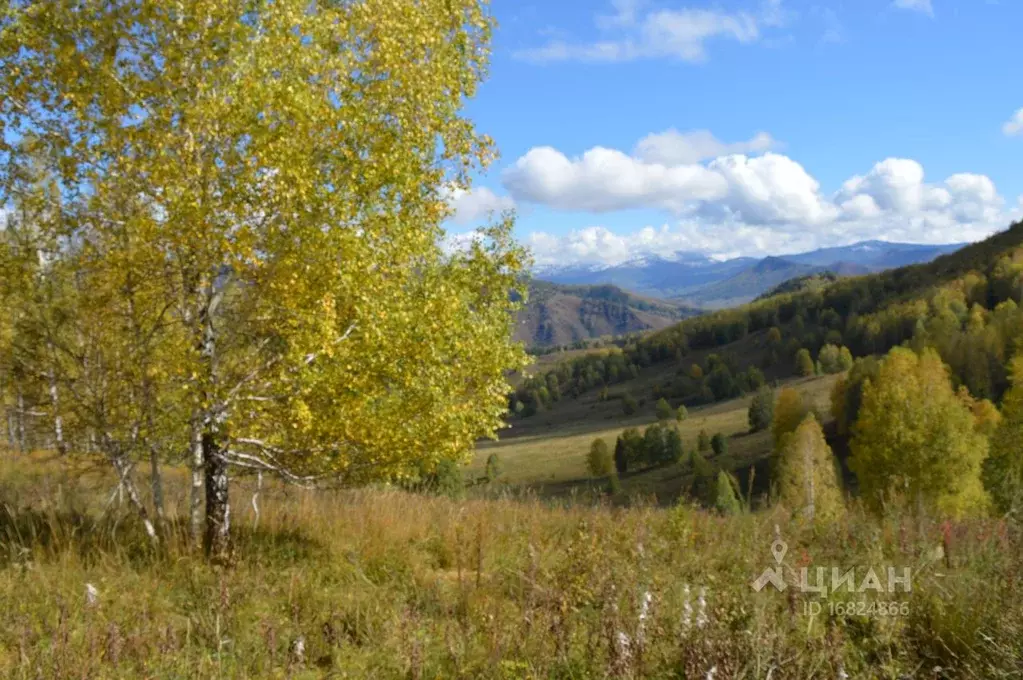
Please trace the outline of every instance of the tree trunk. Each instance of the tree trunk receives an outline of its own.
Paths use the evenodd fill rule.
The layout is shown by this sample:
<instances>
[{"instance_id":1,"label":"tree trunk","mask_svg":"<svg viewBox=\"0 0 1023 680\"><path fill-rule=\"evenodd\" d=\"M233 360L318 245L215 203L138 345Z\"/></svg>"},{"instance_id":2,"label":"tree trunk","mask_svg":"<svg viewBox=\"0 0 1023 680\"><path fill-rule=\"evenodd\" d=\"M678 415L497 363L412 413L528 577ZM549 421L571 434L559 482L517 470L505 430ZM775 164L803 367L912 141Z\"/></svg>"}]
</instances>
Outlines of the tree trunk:
<instances>
[{"instance_id":1,"label":"tree trunk","mask_svg":"<svg viewBox=\"0 0 1023 680\"><path fill-rule=\"evenodd\" d=\"M230 550L230 508L228 494L228 465L227 460L213 433L207 432L202 435L202 447L205 459L206 521L204 541L204 548L207 558L212 562L222 564L228 562Z\"/></svg>"},{"instance_id":2,"label":"tree trunk","mask_svg":"<svg viewBox=\"0 0 1023 680\"><path fill-rule=\"evenodd\" d=\"M17 431L19 451L23 454L27 451L25 417L25 406L23 393L19 385L17 396Z\"/></svg>"},{"instance_id":3,"label":"tree trunk","mask_svg":"<svg viewBox=\"0 0 1023 680\"><path fill-rule=\"evenodd\" d=\"M815 517L815 477L816 471L814 467L813 448L809 441L803 441L803 448L804 466L806 478L806 501L805 514L808 519L812 521Z\"/></svg>"},{"instance_id":4,"label":"tree trunk","mask_svg":"<svg viewBox=\"0 0 1023 680\"><path fill-rule=\"evenodd\" d=\"M191 475L190 504L190 535L194 546L198 548L201 543L203 535L203 520L204 453L202 429L199 416L195 415L192 420L190 437Z\"/></svg>"},{"instance_id":5,"label":"tree trunk","mask_svg":"<svg viewBox=\"0 0 1023 680\"><path fill-rule=\"evenodd\" d=\"M63 431L63 423L62 416L59 410L59 397L55 375L51 367L48 373L49 393L53 415L53 421L55 445L59 454L63 456L67 454L67 447L64 440Z\"/></svg>"},{"instance_id":6,"label":"tree trunk","mask_svg":"<svg viewBox=\"0 0 1023 680\"><path fill-rule=\"evenodd\" d=\"M7 422L7 437L9 449L14 450L17 444L16 431L16 418L14 410L10 408L6 408Z\"/></svg>"},{"instance_id":7,"label":"tree trunk","mask_svg":"<svg viewBox=\"0 0 1023 680\"><path fill-rule=\"evenodd\" d=\"M159 460L157 448L151 445L150 450L151 483L153 499L154 511L158 532L165 537L166 523L166 517L163 492L161 472L159 468Z\"/></svg>"},{"instance_id":8,"label":"tree trunk","mask_svg":"<svg viewBox=\"0 0 1023 680\"><path fill-rule=\"evenodd\" d=\"M160 543L154 525L150 519L145 505L142 501L131 475L131 466L123 457L116 455L111 456L113 465L119 476L118 493L122 490L126 491L130 502L136 509L142 521L147 535L154 547Z\"/></svg>"}]
</instances>

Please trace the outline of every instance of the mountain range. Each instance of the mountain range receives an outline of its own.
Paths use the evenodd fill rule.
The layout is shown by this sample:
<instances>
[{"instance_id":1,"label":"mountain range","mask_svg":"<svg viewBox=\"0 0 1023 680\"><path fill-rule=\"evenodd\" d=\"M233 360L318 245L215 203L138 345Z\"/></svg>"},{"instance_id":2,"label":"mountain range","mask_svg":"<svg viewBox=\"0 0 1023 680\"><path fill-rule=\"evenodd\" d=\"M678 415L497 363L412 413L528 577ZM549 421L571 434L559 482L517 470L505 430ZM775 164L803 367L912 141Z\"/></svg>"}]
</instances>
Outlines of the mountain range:
<instances>
[{"instance_id":1,"label":"mountain range","mask_svg":"<svg viewBox=\"0 0 1023 680\"><path fill-rule=\"evenodd\" d=\"M906 265L927 262L941 255L958 250L966 244L924 245L871 240L840 247L824 248L808 252L762 258L743 257L720 261L700 253L681 251L663 256L649 256L611 266L549 266L537 269L534 274L537 279L559 284L588 285L610 284L645 297L659 298L706 309L728 307L748 302L786 281L827 271L840 276L860 275Z\"/></svg>"}]
</instances>

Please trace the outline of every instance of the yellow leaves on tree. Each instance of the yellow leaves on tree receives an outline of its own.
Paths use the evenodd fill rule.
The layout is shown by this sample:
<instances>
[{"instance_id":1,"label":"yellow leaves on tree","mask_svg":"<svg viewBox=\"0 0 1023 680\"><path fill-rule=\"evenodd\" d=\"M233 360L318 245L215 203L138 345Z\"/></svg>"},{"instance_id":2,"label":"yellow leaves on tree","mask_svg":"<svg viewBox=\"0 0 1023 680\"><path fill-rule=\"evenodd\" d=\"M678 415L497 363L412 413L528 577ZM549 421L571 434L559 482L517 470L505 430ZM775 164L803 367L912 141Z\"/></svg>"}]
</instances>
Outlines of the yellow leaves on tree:
<instances>
[{"instance_id":1,"label":"yellow leaves on tree","mask_svg":"<svg viewBox=\"0 0 1023 680\"><path fill-rule=\"evenodd\" d=\"M64 252L82 290L103 292L111 318L126 314L125 278L134 276L138 314L151 318L146 375L163 376L153 392L179 395L163 412L180 426L165 439L168 453L191 449L201 439L209 475L211 461L308 475L338 473L350 481L401 477L421 463L466 456L477 438L494 436L505 408L506 371L522 367L525 353L511 342L512 302L526 256L512 240L510 218L489 227L469 250L450 256L442 246L449 191L468 188L471 175L493 157L492 143L460 111L486 73L491 20L481 0L357 0L350 2L191 0L172 2L113 0L81 3L11 3L0 22L0 128L11 138L37 132L45 159L72 159L54 167L69 203L62 239L88 249ZM128 366L135 356L120 327L107 327L96 334L104 347L129 349L105 365ZM225 472L217 471L220 489L220 529L227 522ZM25 161L15 147L10 168Z\"/></svg>"},{"instance_id":2,"label":"yellow leaves on tree","mask_svg":"<svg viewBox=\"0 0 1023 680\"><path fill-rule=\"evenodd\" d=\"M795 431L803 421L809 410L803 401L802 396L798 390L789 387L781 390L778 394L774 408L774 417L772 427L772 433L776 452L783 446L785 436Z\"/></svg>"},{"instance_id":3,"label":"yellow leaves on tree","mask_svg":"<svg viewBox=\"0 0 1023 680\"><path fill-rule=\"evenodd\" d=\"M857 475L862 495L869 505L879 510L889 504L906 502L915 510L928 510L953 515L985 510L988 500L980 481L981 466L988 453L988 441L977 429L974 415L952 389L947 368L935 351L926 348L920 356L906 348L894 348L881 363L876 380L867 380L863 386L862 403L853 431L850 467Z\"/></svg>"},{"instance_id":4,"label":"yellow leaves on tree","mask_svg":"<svg viewBox=\"0 0 1023 680\"><path fill-rule=\"evenodd\" d=\"M776 491L778 502L796 517L813 522L823 522L834 521L843 513L844 505L836 464L832 451L826 442L820 425L813 415L806 415L795 431L787 435L778 461Z\"/></svg>"},{"instance_id":5,"label":"yellow leaves on tree","mask_svg":"<svg viewBox=\"0 0 1023 680\"><path fill-rule=\"evenodd\" d=\"M996 508L1000 513L1019 515L1023 510L1023 356L1014 359L1011 365L1012 386L1003 398L1001 417L992 435L990 456L985 462L983 475L985 486L990 492Z\"/></svg>"}]
</instances>

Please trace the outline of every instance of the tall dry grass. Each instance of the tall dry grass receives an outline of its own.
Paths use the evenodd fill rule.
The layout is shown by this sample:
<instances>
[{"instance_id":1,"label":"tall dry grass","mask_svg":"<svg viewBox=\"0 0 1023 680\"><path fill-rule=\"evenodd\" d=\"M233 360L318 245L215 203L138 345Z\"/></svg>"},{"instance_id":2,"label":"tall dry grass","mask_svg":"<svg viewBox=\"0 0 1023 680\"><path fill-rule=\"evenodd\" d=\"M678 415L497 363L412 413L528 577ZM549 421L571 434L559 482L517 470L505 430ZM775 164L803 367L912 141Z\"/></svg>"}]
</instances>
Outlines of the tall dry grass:
<instances>
[{"instance_id":1,"label":"tall dry grass","mask_svg":"<svg viewBox=\"0 0 1023 680\"><path fill-rule=\"evenodd\" d=\"M180 526L173 522L161 550L153 551L127 508L106 507L111 481L104 473L8 456L0 468L0 676L14 678L709 678L1012 678L1023 674L1023 607L1020 603L1023 542L1018 528L995 519L950 525L910 517L871 518L854 507L842 523L827 528L797 527L769 514L723 518L682 507L665 510L638 502L625 509L583 502L553 505L527 496L456 501L383 489L319 493L269 486L262 491L258 527L249 504L251 485L241 484L234 494L235 561L228 569L213 569L190 551ZM770 549L776 523L789 546L785 564L851 568L909 566L916 570L910 594L838 593L823 599L793 589L755 593L749 583L773 562ZM835 614L832 603L904 601L908 613L893 616ZM184 479L171 474L169 495L184 500ZM821 615L806 615L808 601L822 604Z\"/></svg>"}]
</instances>

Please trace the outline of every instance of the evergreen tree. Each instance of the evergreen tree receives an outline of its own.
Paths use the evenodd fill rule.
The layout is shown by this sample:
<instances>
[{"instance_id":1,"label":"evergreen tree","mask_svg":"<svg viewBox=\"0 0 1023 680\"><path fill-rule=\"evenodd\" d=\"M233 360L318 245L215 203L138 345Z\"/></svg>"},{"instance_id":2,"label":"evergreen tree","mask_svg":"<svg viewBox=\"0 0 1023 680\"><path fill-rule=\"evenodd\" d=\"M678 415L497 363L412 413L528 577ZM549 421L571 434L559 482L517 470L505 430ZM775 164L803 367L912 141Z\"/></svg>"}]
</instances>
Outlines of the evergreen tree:
<instances>
[{"instance_id":1,"label":"evergreen tree","mask_svg":"<svg viewBox=\"0 0 1023 680\"><path fill-rule=\"evenodd\" d=\"M717 469L710 463L706 459L700 451L694 451L691 458L693 478L692 487L692 496L706 507L711 508L715 507L717 492Z\"/></svg>"},{"instance_id":2,"label":"evergreen tree","mask_svg":"<svg viewBox=\"0 0 1023 680\"><path fill-rule=\"evenodd\" d=\"M645 462L646 458L644 442L644 437L637 428L629 428L622 432L621 438L623 445L624 454L630 469L634 469L639 465Z\"/></svg>"},{"instance_id":3,"label":"evergreen tree","mask_svg":"<svg viewBox=\"0 0 1023 680\"><path fill-rule=\"evenodd\" d=\"M703 453L711 450L711 444L710 437L704 428L700 430L698 438L697 448L699 452Z\"/></svg>"},{"instance_id":4,"label":"evergreen tree","mask_svg":"<svg viewBox=\"0 0 1023 680\"><path fill-rule=\"evenodd\" d=\"M999 513L1010 514L1019 517L1023 510L1023 357L1017 357L1012 363L1012 386L1003 399L1001 422L997 426L991 439L990 457L984 462L983 477L985 487L989 492Z\"/></svg>"},{"instance_id":5,"label":"evergreen tree","mask_svg":"<svg viewBox=\"0 0 1023 680\"><path fill-rule=\"evenodd\" d=\"M675 415L676 421L680 423L685 421L688 416L688 412L685 405L680 405L677 410Z\"/></svg>"},{"instance_id":6,"label":"evergreen tree","mask_svg":"<svg viewBox=\"0 0 1023 680\"><path fill-rule=\"evenodd\" d=\"M678 429L674 428L668 428L665 439L666 453L666 460L670 462L681 462L685 456L683 441Z\"/></svg>"},{"instance_id":7,"label":"evergreen tree","mask_svg":"<svg viewBox=\"0 0 1023 680\"><path fill-rule=\"evenodd\" d=\"M594 477L604 477L609 475L615 470L615 461L609 448L603 439L597 438L592 443L587 458L587 467L590 473Z\"/></svg>"},{"instance_id":8,"label":"evergreen tree","mask_svg":"<svg viewBox=\"0 0 1023 680\"><path fill-rule=\"evenodd\" d=\"M728 516L741 514L742 510L742 505L736 491L736 482L728 473L723 470L718 473L716 482L715 505L718 512Z\"/></svg>"},{"instance_id":9,"label":"evergreen tree","mask_svg":"<svg viewBox=\"0 0 1023 680\"><path fill-rule=\"evenodd\" d=\"M795 514L811 521L830 521L838 517L844 508L838 475L833 454L825 440L819 422L811 415L806 415L801 423L791 435L787 436L778 461L777 484L777 494L779 502Z\"/></svg>"},{"instance_id":10,"label":"evergreen tree","mask_svg":"<svg viewBox=\"0 0 1023 680\"><path fill-rule=\"evenodd\" d=\"M657 465L666 460L666 453L665 428L659 425L652 425L645 430L643 438L643 461L648 465Z\"/></svg>"},{"instance_id":11,"label":"evergreen tree","mask_svg":"<svg viewBox=\"0 0 1023 680\"><path fill-rule=\"evenodd\" d=\"M659 421L666 421L672 418L674 411L666 399L662 397L656 402L655 409L656 415Z\"/></svg>"},{"instance_id":12,"label":"evergreen tree","mask_svg":"<svg viewBox=\"0 0 1023 680\"><path fill-rule=\"evenodd\" d=\"M721 433L716 433L711 440L711 447L716 456L720 457L727 453L727 438Z\"/></svg>"},{"instance_id":13,"label":"evergreen tree","mask_svg":"<svg viewBox=\"0 0 1023 680\"><path fill-rule=\"evenodd\" d=\"M980 482L981 467L988 453L988 441L976 428L973 413L956 395L950 383L948 370L934 350L927 349L919 356L909 349L898 347L890 351L881 364L876 381L867 381L863 388L863 400L858 419L853 427L852 452L849 464L858 477L860 488L868 503L879 510L887 502L905 500L918 510L930 509L956 516L969 512L983 512L989 500Z\"/></svg>"},{"instance_id":14,"label":"evergreen tree","mask_svg":"<svg viewBox=\"0 0 1023 680\"><path fill-rule=\"evenodd\" d=\"M773 420L775 399L774 391L766 385L757 390L748 411L748 420L751 433L765 430L770 427Z\"/></svg>"},{"instance_id":15,"label":"evergreen tree","mask_svg":"<svg viewBox=\"0 0 1023 680\"><path fill-rule=\"evenodd\" d=\"M622 436L619 436L616 441L614 453L614 464L616 472L618 476L623 475L628 471L628 457L625 442Z\"/></svg>"}]
</instances>

